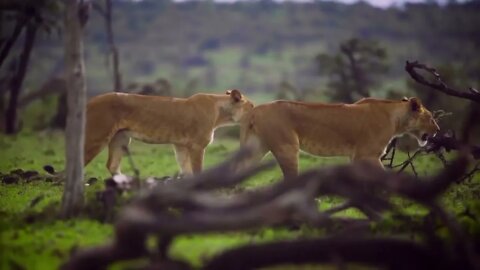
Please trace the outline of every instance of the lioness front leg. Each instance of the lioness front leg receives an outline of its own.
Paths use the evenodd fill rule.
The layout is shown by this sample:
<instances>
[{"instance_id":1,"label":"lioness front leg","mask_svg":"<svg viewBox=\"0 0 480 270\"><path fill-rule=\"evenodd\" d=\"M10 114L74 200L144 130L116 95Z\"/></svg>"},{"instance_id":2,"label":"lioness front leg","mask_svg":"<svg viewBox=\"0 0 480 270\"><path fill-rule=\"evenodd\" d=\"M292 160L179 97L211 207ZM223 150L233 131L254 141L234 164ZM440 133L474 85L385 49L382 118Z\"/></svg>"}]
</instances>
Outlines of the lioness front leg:
<instances>
[{"instance_id":1,"label":"lioness front leg","mask_svg":"<svg viewBox=\"0 0 480 270\"><path fill-rule=\"evenodd\" d=\"M191 164L191 166L193 174L197 174L197 173L201 172L203 165L203 161L205 149L204 148L196 147L192 147L189 149L189 153Z\"/></svg>"},{"instance_id":2,"label":"lioness front leg","mask_svg":"<svg viewBox=\"0 0 480 270\"><path fill-rule=\"evenodd\" d=\"M125 132L121 131L115 134L111 140L108 146L109 151L108 154L107 168L112 175L121 174L120 167L121 160L125 152L123 148L128 146L130 142L130 138Z\"/></svg>"},{"instance_id":3,"label":"lioness front leg","mask_svg":"<svg viewBox=\"0 0 480 270\"><path fill-rule=\"evenodd\" d=\"M187 147L179 145L174 145L175 150L175 154L177 162L180 168L181 174L187 175L191 175L192 173L192 169L190 157L189 150Z\"/></svg>"}]
</instances>

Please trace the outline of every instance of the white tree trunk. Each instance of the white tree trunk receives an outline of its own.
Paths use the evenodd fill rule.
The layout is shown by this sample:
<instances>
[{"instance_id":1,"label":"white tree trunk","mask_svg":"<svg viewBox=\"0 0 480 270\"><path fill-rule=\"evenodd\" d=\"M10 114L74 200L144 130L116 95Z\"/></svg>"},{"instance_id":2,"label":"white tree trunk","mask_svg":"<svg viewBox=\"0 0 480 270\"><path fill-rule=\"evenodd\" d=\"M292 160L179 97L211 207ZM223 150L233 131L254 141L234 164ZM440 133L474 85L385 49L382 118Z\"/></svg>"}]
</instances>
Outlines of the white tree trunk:
<instances>
[{"instance_id":1,"label":"white tree trunk","mask_svg":"<svg viewBox=\"0 0 480 270\"><path fill-rule=\"evenodd\" d=\"M62 201L62 216L66 217L70 217L78 213L81 209L83 205L83 177L84 155L85 112L86 98L85 74L83 57L82 27L79 21L78 12L79 6L77 0L66 0L65 25L65 49L67 89L67 101L68 107L66 131L66 179Z\"/></svg>"}]
</instances>

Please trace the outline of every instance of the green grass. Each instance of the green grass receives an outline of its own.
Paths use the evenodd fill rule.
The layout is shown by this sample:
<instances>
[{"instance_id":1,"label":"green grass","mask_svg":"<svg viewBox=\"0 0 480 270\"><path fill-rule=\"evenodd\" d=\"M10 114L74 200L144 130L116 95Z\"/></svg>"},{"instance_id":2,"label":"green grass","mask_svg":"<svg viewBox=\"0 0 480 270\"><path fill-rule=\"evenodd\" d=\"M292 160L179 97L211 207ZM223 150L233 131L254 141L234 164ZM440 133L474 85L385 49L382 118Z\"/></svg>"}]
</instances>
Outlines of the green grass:
<instances>
[{"instance_id":1,"label":"green grass","mask_svg":"<svg viewBox=\"0 0 480 270\"><path fill-rule=\"evenodd\" d=\"M58 220L55 215L61 199L63 186L51 182L33 181L28 183L12 184L0 184L0 269L56 269L68 256L72 249L91 246L103 243L112 237L112 225L84 217L67 221ZM30 133L26 132L12 137L0 136L0 173L5 174L12 170L17 169L42 171L43 165L50 164L59 170L64 166L64 147L63 132L50 132ZM321 235L323 231L306 228L295 230L265 228L251 231L233 233L198 235L186 235L176 238L170 250L173 257L186 260L199 267L205 259L226 249L245 244L317 235ZM178 171L172 147L167 145L149 145L133 141L131 148L132 155L135 165L140 169L141 177L172 175ZM459 212L465 209L464 199L477 199L480 189L478 185L480 174L468 185L458 185L444 197L444 201L450 209ZM239 141L224 139L218 139L207 148L205 163L207 168L219 163L236 150ZM349 162L344 158L320 158L301 153L300 158L300 170ZM254 177L246 183L242 184L244 188L254 188L273 183L281 177L280 169L276 167ZM95 177L103 179L109 176L105 166L107 151L103 151L86 169L86 178ZM420 175L433 175L441 166L438 160L429 156L424 156L415 163ZM425 211L413 203L399 200L405 212L419 214ZM337 198L323 198L320 203L320 208L327 208L342 202ZM87 198L92 198L95 192L103 188L100 180L96 184L86 187ZM339 215L362 218L362 214L354 209L348 209ZM125 158L122 163L123 173L131 174L133 170ZM406 156L399 152L398 161L403 160ZM269 154L266 159L272 158Z\"/></svg>"},{"instance_id":2,"label":"green grass","mask_svg":"<svg viewBox=\"0 0 480 270\"><path fill-rule=\"evenodd\" d=\"M112 226L108 224L103 224L96 221L81 219L66 221L56 221L45 223L26 224L13 228L8 228L0 233L0 238L3 248L0 253L0 268L2 269L56 269L64 260L73 249L80 247L86 247L100 244L104 242L112 236ZM15 268L15 265L22 267L20 268Z\"/></svg>"}]
</instances>

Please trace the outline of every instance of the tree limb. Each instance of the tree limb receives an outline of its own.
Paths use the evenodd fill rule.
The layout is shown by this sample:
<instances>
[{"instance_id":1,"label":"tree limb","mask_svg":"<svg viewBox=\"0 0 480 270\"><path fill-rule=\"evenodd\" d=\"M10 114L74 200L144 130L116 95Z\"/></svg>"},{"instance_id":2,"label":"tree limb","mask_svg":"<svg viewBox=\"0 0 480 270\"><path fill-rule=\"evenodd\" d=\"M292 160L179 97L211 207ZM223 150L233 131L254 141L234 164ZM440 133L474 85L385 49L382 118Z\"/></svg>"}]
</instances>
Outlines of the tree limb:
<instances>
[{"instance_id":1,"label":"tree limb","mask_svg":"<svg viewBox=\"0 0 480 270\"><path fill-rule=\"evenodd\" d=\"M442 79L439 73L435 69L428 66L417 61L410 62L406 61L405 69L414 80L419 83L444 93L448 95L470 100L475 102L480 103L480 93L476 90L471 87L469 92L462 92L448 86ZM435 77L437 82L431 82L426 79L415 70L420 69L427 71Z\"/></svg>"}]
</instances>

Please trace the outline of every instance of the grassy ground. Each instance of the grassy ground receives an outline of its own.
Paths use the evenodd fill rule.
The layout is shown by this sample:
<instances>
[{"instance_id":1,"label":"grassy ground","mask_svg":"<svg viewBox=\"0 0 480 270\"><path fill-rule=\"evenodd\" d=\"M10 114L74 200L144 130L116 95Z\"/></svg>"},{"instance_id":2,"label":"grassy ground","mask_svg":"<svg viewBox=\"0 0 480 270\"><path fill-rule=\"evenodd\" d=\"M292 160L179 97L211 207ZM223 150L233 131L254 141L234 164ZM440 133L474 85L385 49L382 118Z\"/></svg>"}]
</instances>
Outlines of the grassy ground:
<instances>
[{"instance_id":1,"label":"grassy ground","mask_svg":"<svg viewBox=\"0 0 480 270\"><path fill-rule=\"evenodd\" d=\"M112 237L112 225L85 217L67 221L58 220L54 215L61 199L62 186L41 178L15 184L0 184L0 269L56 269L72 250L101 243ZM6 174L12 170L17 169L41 171L43 165L50 164L59 169L63 168L64 145L62 133L52 132L26 133L11 137L0 137L0 173ZM243 244L314 235L320 232L306 228L299 230L295 230L263 228L258 230L238 233L182 236L175 240L171 252L175 257L187 260L200 266L203 260L224 249ZM133 160L140 170L142 177L172 175L178 171L171 146L151 145L134 142L131 147ZM217 140L207 148L205 164L207 168L222 161L236 149L238 142L230 140ZM461 211L464 207L462 198L466 196L474 196L471 189L467 186L458 185L446 197L446 203L456 211ZM300 159L300 166L302 170L314 167L348 162L342 158L319 158L301 154ZM244 188L253 188L263 185L267 185L280 179L280 169L276 168L258 175L245 184ZM106 154L105 151L86 168L86 178L95 177L103 179L109 176L105 168ZM416 165L420 175L433 175L440 167L439 162L430 156L419 159ZM86 187L87 198L93 198L95 192L103 188L102 180L97 183ZM406 211L418 212L423 210L412 204L404 203ZM126 159L122 163L123 172L129 175L132 171ZM321 203L326 206L338 203L338 199L332 198ZM360 216L354 209L345 211L342 215L351 216ZM476 182L480 182L477 175Z\"/></svg>"}]
</instances>

